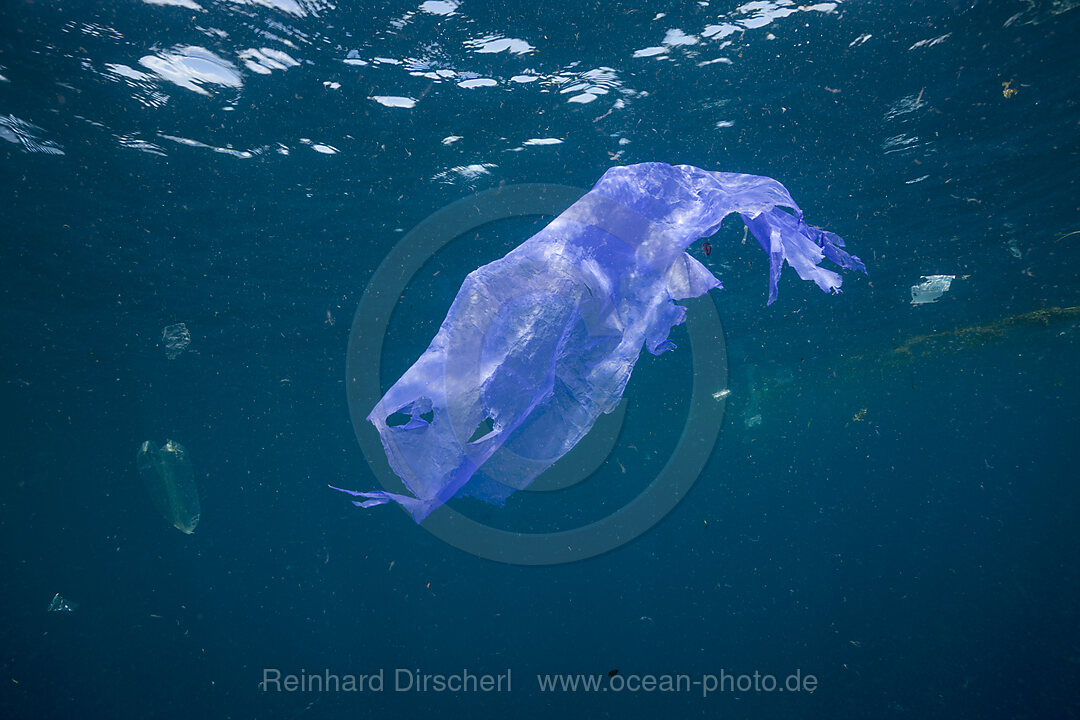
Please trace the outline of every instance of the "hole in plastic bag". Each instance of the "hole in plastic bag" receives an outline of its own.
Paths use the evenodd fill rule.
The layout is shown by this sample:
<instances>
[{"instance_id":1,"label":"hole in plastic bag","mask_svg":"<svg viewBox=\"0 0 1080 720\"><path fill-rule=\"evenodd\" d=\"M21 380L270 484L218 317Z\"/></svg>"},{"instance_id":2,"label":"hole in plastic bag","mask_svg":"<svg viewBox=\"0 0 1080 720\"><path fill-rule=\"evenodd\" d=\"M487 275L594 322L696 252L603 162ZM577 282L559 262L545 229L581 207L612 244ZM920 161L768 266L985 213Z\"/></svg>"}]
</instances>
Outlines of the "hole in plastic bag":
<instances>
[{"instance_id":1,"label":"hole in plastic bag","mask_svg":"<svg viewBox=\"0 0 1080 720\"><path fill-rule=\"evenodd\" d=\"M431 399L422 397L403 406L386 417L386 427L405 427L402 429L413 429L432 424L434 417Z\"/></svg>"},{"instance_id":2,"label":"hole in plastic bag","mask_svg":"<svg viewBox=\"0 0 1080 720\"><path fill-rule=\"evenodd\" d=\"M479 424L478 425L467 442L471 443L475 443L485 438L495 431L493 418L488 417Z\"/></svg>"}]
</instances>

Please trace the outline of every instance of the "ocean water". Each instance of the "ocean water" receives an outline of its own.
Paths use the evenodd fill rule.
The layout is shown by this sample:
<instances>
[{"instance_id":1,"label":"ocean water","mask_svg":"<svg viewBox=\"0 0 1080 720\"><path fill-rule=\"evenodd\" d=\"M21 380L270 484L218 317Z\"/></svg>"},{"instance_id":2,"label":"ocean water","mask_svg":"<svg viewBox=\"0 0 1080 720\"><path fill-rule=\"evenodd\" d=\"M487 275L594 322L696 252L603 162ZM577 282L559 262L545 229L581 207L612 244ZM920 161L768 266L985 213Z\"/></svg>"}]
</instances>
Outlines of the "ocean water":
<instances>
[{"instance_id":1,"label":"ocean water","mask_svg":"<svg viewBox=\"0 0 1080 720\"><path fill-rule=\"evenodd\" d=\"M0 448L0 714L4 717L569 717L895 718L1071 717L1080 712L1080 558L1078 459L1080 279L1080 12L1072 0L929 3L802 2L798 0L545 4L437 0L360 4L314 0L163 0L108 4L11 1L0 6L0 404L4 409ZM687 326L674 329L677 351L641 358L627 389L624 420L582 483L560 492L515 494L503 508L455 498L451 509L490 529L540 535L544 551L565 559L552 533L600 522L654 485L684 439L709 440L703 466L671 509L606 551L543 565L527 552L492 560L499 543L466 550L389 506L360 511L327 485L370 491L382 482L349 386L366 377L386 389L426 348L466 273L524 241L551 217L533 213L468 228L402 281L377 359L356 353L357 308L420 223L461 199L526 182L589 189L610 166L652 161L771 176L785 183L811 223L843 235L870 275L845 274L844 293L829 297L785 269L778 302L767 307L767 259L732 218L697 256L725 286L688 304L691 326L712 304L724 329L712 351L694 353ZM137 470L137 451L181 442L192 464L202 515L190 535L163 519ZM726 372L720 417L710 427L688 425L695 383L707 369ZM913 305L911 288L933 274L953 277L938 301ZM191 342L170 347L162 332L182 322Z\"/></svg>"}]
</instances>

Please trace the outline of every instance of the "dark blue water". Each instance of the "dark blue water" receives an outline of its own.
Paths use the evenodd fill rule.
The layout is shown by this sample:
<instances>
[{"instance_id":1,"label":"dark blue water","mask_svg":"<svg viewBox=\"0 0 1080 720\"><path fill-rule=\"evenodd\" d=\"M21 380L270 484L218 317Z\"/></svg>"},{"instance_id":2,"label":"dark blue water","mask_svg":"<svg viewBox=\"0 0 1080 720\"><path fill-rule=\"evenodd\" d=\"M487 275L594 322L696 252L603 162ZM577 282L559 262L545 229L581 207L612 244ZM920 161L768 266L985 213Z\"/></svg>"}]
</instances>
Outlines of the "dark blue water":
<instances>
[{"instance_id":1,"label":"dark blue water","mask_svg":"<svg viewBox=\"0 0 1080 720\"><path fill-rule=\"evenodd\" d=\"M872 3L486 3L333 3L304 0L102 5L14 1L0 7L0 285L2 308L0 474L0 715L7 717L657 717L1070 717L1080 712L1080 596L1077 455L1080 231L1080 14L1072 2ZM703 259L726 285L712 294L725 328L731 394L716 448L688 497L650 531L610 553L575 563L539 568L486 561L439 541L393 507L359 511L327 484L370 490L379 485L356 441L345 390L349 333L361 296L383 258L421 219L474 192L524 182L590 187L609 166L647 160L766 175L782 180L813 223L841 234L871 269L829 298L785 270L778 303L766 308L767 259L728 221ZM463 499L453 507L494 527L564 528L602 516L648 484L678 441L692 378L684 328L678 352L641 359L627 392L627 426L596 478L565 498L518 494L502 509ZM384 388L424 350L466 273L526 239L544 218L499 223L459 238L412 280L390 325L383 361ZM158 515L135 469L141 442L181 441L195 464L203 515L194 535L182 535ZM648 675L815 675L814 692L632 692L606 676L614 668L625 684ZM385 674L383 692L287 692L259 689L268 667L286 673ZM510 692L395 692L395 671L513 675ZM542 692L537 674L601 675L608 691ZM956 276L938 303L912 306L910 287L933 273ZM161 329L182 321L192 334L190 348L170 361ZM78 605L72 613L45 611L56 592Z\"/></svg>"}]
</instances>

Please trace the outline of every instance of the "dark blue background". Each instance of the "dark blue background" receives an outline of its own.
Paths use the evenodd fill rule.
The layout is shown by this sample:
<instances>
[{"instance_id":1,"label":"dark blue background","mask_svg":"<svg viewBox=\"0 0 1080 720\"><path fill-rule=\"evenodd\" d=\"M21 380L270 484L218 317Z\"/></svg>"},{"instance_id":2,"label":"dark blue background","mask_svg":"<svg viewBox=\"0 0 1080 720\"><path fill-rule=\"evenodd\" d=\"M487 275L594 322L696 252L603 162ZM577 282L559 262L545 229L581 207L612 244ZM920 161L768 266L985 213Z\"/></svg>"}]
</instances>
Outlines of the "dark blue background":
<instances>
[{"instance_id":1,"label":"dark blue background","mask_svg":"<svg viewBox=\"0 0 1080 720\"><path fill-rule=\"evenodd\" d=\"M893 4L842 2L830 11L803 9L742 33L635 58L676 27L688 34L750 16L734 3L586 3L566 8L466 1L449 17L420 12L414 3L281 8L206 1L201 12L163 5L8 2L0 10L0 139L0 319L0 478L0 714L6 717L320 717L324 716L655 717L658 713L735 717L1066 717L1080 712L1079 536L1077 314L1011 319L1041 309L1080 306L1078 211L1080 11L1025 2ZM774 176L787 185L811 222L841 234L870 268L870 278L846 276L843 295L828 298L786 270L777 304L766 308L766 258L727 223L705 259L726 286L713 294L727 331L732 394L719 444L690 497L649 533L617 551L577 564L538 569L491 563L442 544L393 508L359 511L325 486L375 487L350 423L345 391L346 346L353 312L376 266L407 229L449 202L500 183L547 182L590 187L611 164L660 161ZM384 668L514 673L514 692L505 695L260 693L262 668L365 673ZM521 221L462 239L439 259L446 274L418 276L393 322L387 361L404 367L425 347L465 272L523 240L536 226ZM540 694L536 673L622 673L814 673L815 694ZM685 402L691 364L679 353L641 359L627 394L634 451L618 448L631 488L643 485L672 444L670 410ZM205 96L154 77L135 87L107 70L185 44L205 47L238 66L243 48L286 50L301 65L263 75L243 70L242 88L207 86ZM186 445L195 463L204 512L196 534L184 537L156 515L133 464L140 442L172 438ZM510 83L513 74L564 75L611 67L619 82L592 104L569 103L557 83ZM422 58L499 81L473 90L416 76L377 58ZM939 304L912 307L909 287L933 272L958 276ZM473 53L464 41L492 35L523 39L536 48L526 55ZM191 349L170 362L160 344L161 328L177 321L191 328ZM64 151L44 154L11 133L12 118L34 124L29 134ZM610 462L591 500L622 500ZM247 159L177 143L165 135L252 153ZM414 109L382 107L371 95L418 97ZM495 166L473 180L441 172L481 162ZM497 522L506 510L462 502L459 509ZM79 605L73 614L45 612L56 591ZM747 428L745 412L756 389L763 424ZM316 154L304 139L337 147L337 155ZM523 147L524 140L549 136L563 144ZM161 155L130 148L133 139L156 144ZM352 49L370 66L342 63Z\"/></svg>"}]
</instances>

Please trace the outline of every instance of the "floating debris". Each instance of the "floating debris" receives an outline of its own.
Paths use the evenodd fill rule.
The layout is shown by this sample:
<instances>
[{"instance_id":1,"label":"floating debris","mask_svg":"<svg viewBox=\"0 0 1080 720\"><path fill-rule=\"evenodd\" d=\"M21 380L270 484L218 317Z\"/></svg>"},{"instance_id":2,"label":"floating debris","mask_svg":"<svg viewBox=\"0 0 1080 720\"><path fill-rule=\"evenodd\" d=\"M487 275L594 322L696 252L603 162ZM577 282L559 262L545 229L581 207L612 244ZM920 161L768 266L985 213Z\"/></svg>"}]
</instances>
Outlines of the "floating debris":
<instances>
[{"instance_id":1,"label":"floating debris","mask_svg":"<svg viewBox=\"0 0 1080 720\"><path fill-rule=\"evenodd\" d=\"M911 304L918 305L936 302L951 286L951 282L955 279L955 275L933 275L929 276L921 276L924 282L911 286L912 297Z\"/></svg>"},{"instance_id":2,"label":"floating debris","mask_svg":"<svg viewBox=\"0 0 1080 720\"><path fill-rule=\"evenodd\" d=\"M163 330L162 337L168 359L173 360L185 351L190 344L191 340L190 332L184 323L177 323L166 326Z\"/></svg>"},{"instance_id":3,"label":"floating debris","mask_svg":"<svg viewBox=\"0 0 1080 720\"><path fill-rule=\"evenodd\" d=\"M70 601L61 596L61 594L56 593L47 608L47 612L62 612L66 613L73 612L78 606L78 604Z\"/></svg>"},{"instance_id":4,"label":"floating debris","mask_svg":"<svg viewBox=\"0 0 1080 720\"><path fill-rule=\"evenodd\" d=\"M911 337L901 345L893 349L892 356L901 355L924 356L937 355L945 351L981 346L990 341L1003 338L1013 329L1026 326L1048 326L1055 321L1074 321L1080 317L1080 305L1070 307L1051 307L1006 317L986 324L964 327L936 333Z\"/></svg>"},{"instance_id":5,"label":"floating debris","mask_svg":"<svg viewBox=\"0 0 1080 720\"><path fill-rule=\"evenodd\" d=\"M1018 259L1022 258L1022 253L1019 246L1018 242L1016 238L1011 238L1007 244L1007 250L1013 257Z\"/></svg>"},{"instance_id":6,"label":"floating debris","mask_svg":"<svg viewBox=\"0 0 1080 720\"><path fill-rule=\"evenodd\" d=\"M138 470L157 509L174 527L186 534L192 534L197 527L201 514L199 498L192 465L186 449L176 441L169 440L158 450L148 441L141 444L136 459Z\"/></svg>"}]
</instances>

